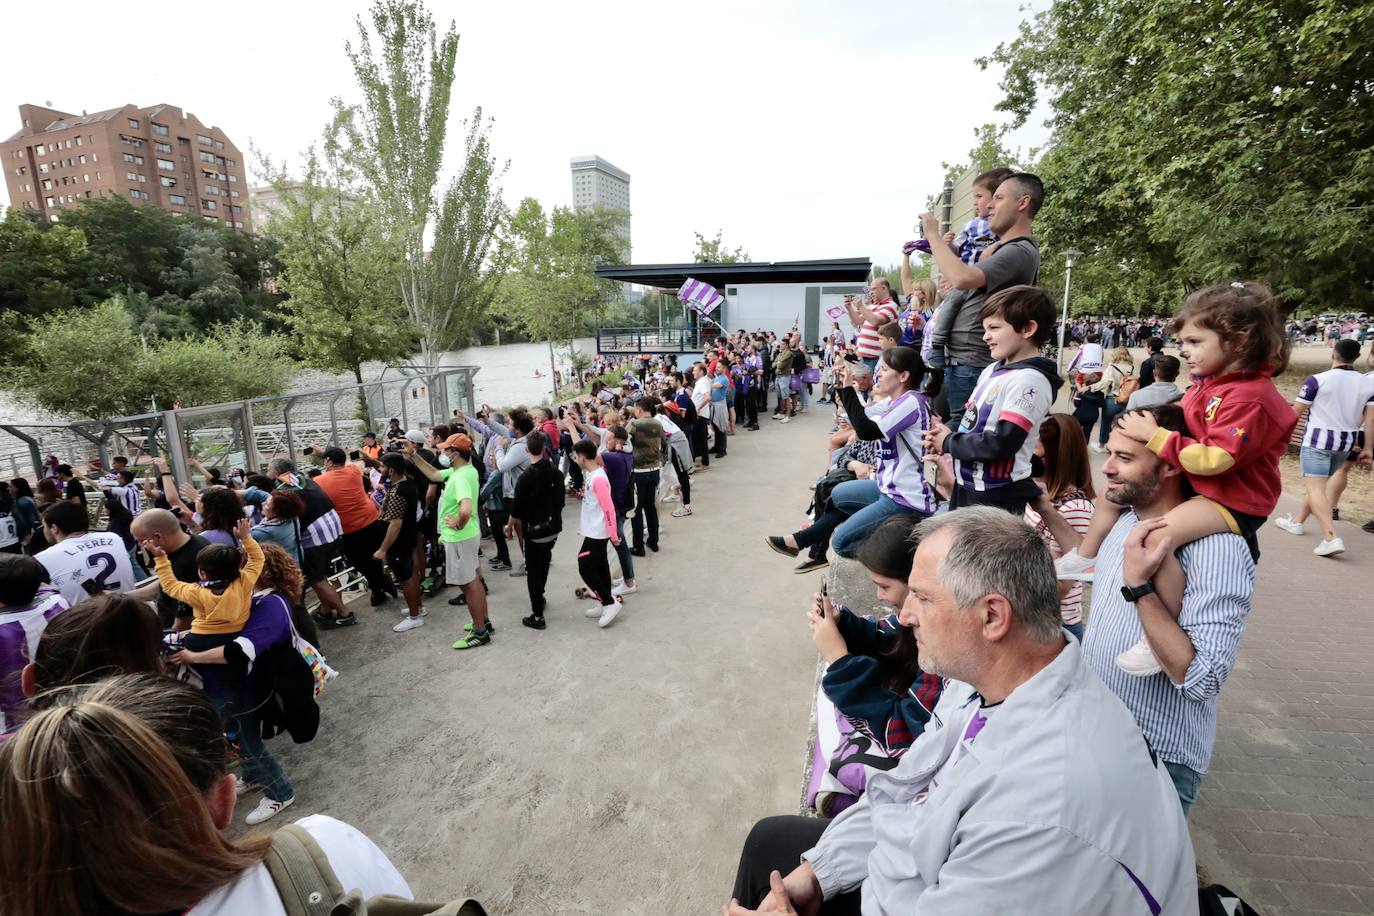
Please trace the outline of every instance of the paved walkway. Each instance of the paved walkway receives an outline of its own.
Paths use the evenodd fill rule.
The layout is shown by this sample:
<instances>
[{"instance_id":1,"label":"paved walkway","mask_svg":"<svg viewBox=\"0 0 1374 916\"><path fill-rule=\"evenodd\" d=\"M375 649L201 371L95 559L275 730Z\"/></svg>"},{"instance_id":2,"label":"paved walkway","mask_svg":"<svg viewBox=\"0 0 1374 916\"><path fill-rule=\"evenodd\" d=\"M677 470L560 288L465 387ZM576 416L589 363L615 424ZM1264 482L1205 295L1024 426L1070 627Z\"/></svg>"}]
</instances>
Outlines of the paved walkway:
<instances>
[{"instance_id":1,"label":"paved walkway","mask_svg":"<svg viewBox=\"0 0 1374 916\"><path fill-rule=\"evenodd\" d=\"M1374 571L1374 537L1359 530L1358 524L1336 523L1348 552L1336 559L1317 558L1310 552L1320 538L1312 521L1305 537L1293 537L1268 524L1260 538L1262 554L1254 605L1243 636L1238 662L1222 692L1216 751L1191 818L1199 868L1206 877L1239 892L1265 916L1315 916L1322 913L1374 913L1374 635L1369 627L1371 597L1364 592ZM1297 500L1284 498L1277 514L1297 509Z\"/></svg>"}]
</instances>

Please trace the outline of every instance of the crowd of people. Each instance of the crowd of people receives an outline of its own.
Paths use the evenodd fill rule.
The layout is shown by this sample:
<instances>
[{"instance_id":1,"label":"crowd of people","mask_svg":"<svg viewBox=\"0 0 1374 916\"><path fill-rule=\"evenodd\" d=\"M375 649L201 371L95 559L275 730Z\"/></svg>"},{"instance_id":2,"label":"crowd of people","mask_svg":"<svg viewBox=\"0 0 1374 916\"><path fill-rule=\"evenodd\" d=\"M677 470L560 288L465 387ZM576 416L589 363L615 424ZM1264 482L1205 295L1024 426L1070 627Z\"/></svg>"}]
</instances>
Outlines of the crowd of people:
<instances>
[{"instance_id":1,"label":"crowd of people","mask_svg":"<svg viewBox=\"0 0 1374 916\"><path fill-rule=\"evenodd\" d=\"M1234 662L1254 590L1258 537L1280 494L1278 464L1299 416L1272 383L1287 364L1290 337L1265 286L1238 282L1192 292L1171 321L1087 325L1066 382L1043 352L1055 334L1056 305L1035 283L1040 254L1031 226L1045 194L1036 176L994 169L975 180L976 219L958 235L941 236L933 214L904 252L901 291L879 278L813 350L796 330L721 333L686 372L665 358L605 364L590 393L550 407L481 408L420 431L396 422L352 445L313 446L257 469L198 469L204 486L177 481L162 459L146 458L144 481L123 457L79 475L53 457L37 483L11 481L0 506L12 534L0 562L0 912L220 913L274 910L292 894L272 858L298 843L362 896L410 891L386 856L353 827L316 815L273 837L225 835L240 795L263 793L246 822L259 825L293 804L297 790L263 740L280 731L308 741L320 724L315 698L335 674L319 651L319 631L356 626L346 589L365 587L375 608L398 602L394 632L423 640L428 598L440 595L470 616L455 651L493 645L493 575L525 579L520 623L534 631L565 624L576 601L603 630L624 617L627 599L650 587L665 520L693 518L692 494L728 461L731 440L818 410L834 414L806 525L765 541L804 574L853 556L891 612L874 620L817 595L807 621L827 668L821 688L884 760L818 817L761 820L746 839L727 912L995 912L1033 901L1041 912L1184 912L1197 903L1196 873L1186 819L1212 756L1218 695ZM1374 380L1356 370L1359 342L1337 340L1330 370L1307 379L1296 403L1309 416L1301 453L1308 497L1299 516L1276 521L1294 535L1310 513L1322 528L1321 557L1344 550L1329 525L1335 482L1374 442ZM582 586L565 599L545 595L570 498L578 503L575 560ZM942 286L914 277L909 258L921 250L939 266ZM1180 359L1164 352L1167 334L1177 341L1192 384L1179 390ZM1106 453L1101 493L1093 482L1090 451ZM1068 383L1073 413L1053 409ZM230 746L242 763L237 775L225 769ZM1148 346L1138 367L1126 347Z\"/></svg>"}]
</instances>

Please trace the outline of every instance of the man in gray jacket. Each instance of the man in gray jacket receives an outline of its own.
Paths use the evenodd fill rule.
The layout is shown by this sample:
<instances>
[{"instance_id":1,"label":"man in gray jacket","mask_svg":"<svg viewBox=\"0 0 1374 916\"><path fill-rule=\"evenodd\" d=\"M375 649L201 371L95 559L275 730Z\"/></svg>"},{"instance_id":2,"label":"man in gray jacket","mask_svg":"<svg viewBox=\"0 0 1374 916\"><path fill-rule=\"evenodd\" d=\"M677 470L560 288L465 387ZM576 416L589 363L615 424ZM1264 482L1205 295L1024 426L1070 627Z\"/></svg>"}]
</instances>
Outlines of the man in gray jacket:
<instances>
[{"instance_id":1,"label":"man in gray jacket","mask_svg":"<svg viewBox=\"0 0 1374 916\"><path fill-rule=\"evenodd\" d=\"M1194 849L1170 777L1121 701L1103 685L1082 657L1077 641L1064 639L1052 560L1035 530L997 508L971 507L927 519L914 532L920 540L898 621L916 629L922 668L949 679L929 725L892 771L870 771L864 797L832 821L774 817L760 822L747 839L728 915L760 912L899 914L1051 913L1057 915L1119 913L1197 913Z\"/></svg>"}]
</instances>

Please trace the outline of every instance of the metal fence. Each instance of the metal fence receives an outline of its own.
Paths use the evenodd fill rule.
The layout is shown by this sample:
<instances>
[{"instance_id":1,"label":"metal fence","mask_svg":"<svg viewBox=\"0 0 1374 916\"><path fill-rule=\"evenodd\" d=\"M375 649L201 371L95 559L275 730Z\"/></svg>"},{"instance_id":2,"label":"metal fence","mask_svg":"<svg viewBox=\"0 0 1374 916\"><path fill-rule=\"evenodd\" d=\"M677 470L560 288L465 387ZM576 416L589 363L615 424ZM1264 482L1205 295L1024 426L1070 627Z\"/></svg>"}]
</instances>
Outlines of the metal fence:
<instances>
[{"instance_id":1,"label":"metal fence","mask_svg":"<svg viewBox=\"0 0 1374 916\"><path fill-rule=\"evenodd\" d=\"M125 455L134 469L149 466L155 456L167 459L178 482L204 483L208 468L260 470L275 456L301 461L307 447L355 447L367 430L382 435L390 417L400 420L403 429L424 428L452 417L454 409L476 412L473 378L479 370L476 366L386 370L379 379L364 383L102 420L85 420L64 424L0 424L0 472L7 477L35 477L43 474L43 459L50 453L82 475L88 458L98 457L107 469L114 455Z\"/></svg>"},{"instance_id":2,"label":"metal fence","mask_svg":"<svg viewBox=\"0 0 1374 916\"><path fill-rule=\"evenodd\" d=\"M672 353L697 353L720 334L715 326L699 327L665 327L611 327L598 329L596 339L597 352L605 354Z\"/></svg>"}]
</instances>

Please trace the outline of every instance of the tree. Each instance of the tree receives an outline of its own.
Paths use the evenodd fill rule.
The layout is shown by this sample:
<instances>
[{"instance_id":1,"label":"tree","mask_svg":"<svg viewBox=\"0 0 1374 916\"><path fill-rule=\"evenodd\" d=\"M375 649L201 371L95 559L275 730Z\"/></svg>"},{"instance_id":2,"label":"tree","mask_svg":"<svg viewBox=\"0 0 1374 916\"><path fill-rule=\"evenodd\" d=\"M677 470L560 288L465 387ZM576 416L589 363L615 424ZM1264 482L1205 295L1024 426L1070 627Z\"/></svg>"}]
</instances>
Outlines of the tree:
<instances>
[{"instance_id":1,"label":"tree","mask_svg":"<svg viewBox=\"0 0 1374 916\"><path fill-rule=\"evenodd\" d=\"M1239 4L1215 0L1107 1L1057 0L980 64L1005 66L1001 109L1011 114L1013 127L1023 123L1044 94L1050 109L1051 144L1037 168L1050 193L1037 229L1048 251L1075 245L1086 253L1079 263L1099 265L1104 299L1125 300L1140 281L1176 304L1180 294L1199 285L1247 277L1268 282L1287 306L1367 307L1374 303L1374 251L1367 243L1374 225L1374 107L1368 85L1374 41L1374 7L1317 0Z\"/></svg>"},{"instance_id":2,"label":"tree","mask_svg":"<svg viewBox=\"0 0 1374 916\"><path fill-rule=\"evenodd\" d=\"M262 158L262 167L278 195L280 206L271 224L271 231L280 242L281 284L290 295L284 304L284 320L295 338L298 352L307 364L334 371L351 373L358 383L363 383L362 365L369 360L398 361L412 354L417 331L406 315L393 274L394 248L385 237L379 211L356 185L351 171L342 161L334 134L326 133L323 162L314 147L305 155L303 180L293 183L283 167Z\"/></svg>"},{"instance_id":3,"label":"tree","mask_svg":"<svg viewBox=\"0 0 1374 916\"><path fill-rule=\"evenodd\" d=\"M455 345L477 311L494 295L490 274L482 275L504 217L498 182L505 169L490 157L486 136L490 124L477 109L469 125L463 169L441 196L437 191L443 157L458 38L452 21L441 39L427 10L418 0L374 0L370 13L371 31L358 16L359 44L345 47L363 98L353 107L335 99L336 114L351 162L379 205L398 252L396 277L404 307L419 331L420 363L435 366L442 351ZM428 259L424 243L431 224L435 224L434 261Z\"/></svg>"},{"instance_id":4,"label":"tree","mask_svg":"<svg viewBox=\"0 0 1374 916\"><path fill-rule=\"evenodd\" d=\"M749 254L741 247L737 247L731 250L723 243L723 232L719 230L714 238L708 239L698 232L694 232L695 240L695 251L692 260L697 263L740 263L749 261Z\"/></svg>"},{"instance_id":5,"label":"tree","mask_svg":"<svg viewBox=\"0 0 1374 916\"><path fill-rule=\"evenodd\" d=\"M17 208L8 208L4 220L0 222L0 313L14 312L29 318L72 305L75 296L69 284L75 266L86 254L86 239L81 230L60 224L43 231Z\"/></svg>"},{"instance_id":6,"label":"tree","mask_svg":"<svg viewBox=\"0 0 1374 916\"><path fill-rule=\"evenodd\" d=\"M179 399L184 407L280 393L293 376L294 366L286 357L282 338L262 334L259 327L243 321L214 327L205 336L168 341L142 340L135 332L132 317L122 297L114 297L99 305L53 313L19 341L19 355L0 377L6 385L45 410L77 418L102 418L147 412L154 402L163 409Z\"/></svg>"},{"instance_id":7,"label":"tree","mask_svg":"<svg viewBox=\"0 0 1374 916\"><path fill-rule=\"evenodd\" d=\"M617 282L597 279L594 273L597 259L618 264L627 254L622 231L629 217L625 211L599 207L583 210L558 207L549 215L534 198L523 199L511 219L512 271L503 282L498 300L500 311L512 318L531 340L542 340L548 343L551 375L556 371L554 343L566 343L591 329L605 313L618 289Z\"/></svg>"}]
</instances>

